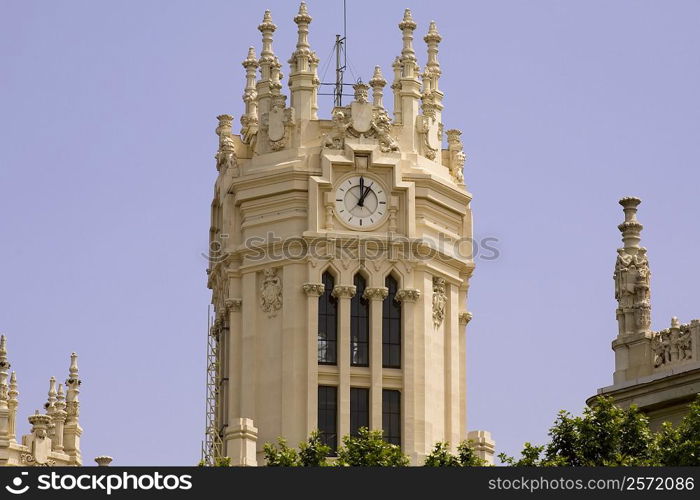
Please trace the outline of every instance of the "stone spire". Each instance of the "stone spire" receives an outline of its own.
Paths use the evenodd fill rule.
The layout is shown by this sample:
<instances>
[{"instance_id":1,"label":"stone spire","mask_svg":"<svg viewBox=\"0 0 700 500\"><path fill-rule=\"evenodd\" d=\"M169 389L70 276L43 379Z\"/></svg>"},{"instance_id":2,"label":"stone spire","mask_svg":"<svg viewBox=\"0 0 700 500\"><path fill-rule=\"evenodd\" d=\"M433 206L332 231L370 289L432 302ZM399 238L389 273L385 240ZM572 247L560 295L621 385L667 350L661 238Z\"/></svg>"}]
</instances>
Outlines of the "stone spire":
<instances>
[{"instance_id":1,"label":"stone spire","mask_svg":"<svg viewBox=\"0 0 700 500\"><path fill-rule=\"evenodd\" d=\"M241 126L242 124L241 135L242 141L247 144L251 143L253 138L257 132L259 123L257 94L256 85L256 72L259 65L256 56L254 47L250 46L248 52L246 59L241 63L246 72L246 83L243 98L245 105L245 112L241 118Z\"/></svg>"},{"instance_id":2,"label":"stone spire","mask_svg":"<svg viewBox=\"0 0 700 500\"><path fill-rule=\"evenodd\" d=\"M435 21L431 21L428 32L424 39L427 44L427 48L428 58L423 76L423 111L425 115L434 116L439 123L441 120L441 111L443 108L442 102L444 95L439 89L439 79L441 75L441 69L437 58L438 52L438 44L442 39L437 30Z\"/></svg>"},{"instance_id":3,"label":"stone spire","mask_svg":"<svg viewBox=\"0 0 700 500\"><path fill-rule=\"evenodd\" d=\"M0 335L0 409L7 409L8 393L8 370L11 366L7 358L7 347L5 335Z\"/></svg>"},{"instance_id":4,"label":"stone spire","mask_svg":"<svg viewBox=\"0 0 700 500\"><path fill-rule=\"evenodd\" d=\"M262 48L259 61L260 77L256 87L258 97L259 111L260 115L269 111L271 107L270 103L273 83L279 62L275 56L272 45L273 41L273 34L276 30L276 26L272 21L271 12L266 10L262 21L258 28L262 35Z\"/></svg>"},{"instance_id":5,"label":"stone spire","mask_svg":"<svg viewBox=\"0 0 700 500\"><path fill-rule=\"evenodd\" d=\"M392 64L392 67L394 75L394 79L391 88L393 92L394 101L393 105L394 119L395 124L402 124L401 115L401 62L399 57L397 56Z\"/></svg>"},{"instance_id":6,"label":"stone spire","mask_svg":"<svg viewBox=\"0 0 700 500\"><path fill-rule=\"evenodd\" d=\"M53 419L55 424L54 437L52 444L55 451L62 452L64 448L63 442L64 436L64 427L67 416L64 390L63 388L63 384L59 384L56 397L55 408L53 415Z\"/></svg>"},{"instance_id":7,"label":"stone spire","mask_svg":"<svg viewBox=\"0 0 700 500\"><path fill-rule=\"evenodd\" d=\"M8 376L8 370L10 367L7 357L6 338L3 334L0 337L0 446L7 446L11 437L9 433L10 421L10 413L8 401L9 399Z\"/></svg>"},{"instance_id":8,"label":"stone spire","mask_svg":"<svg viewBox=\"0 0 700 500\"><path fill-rule=\"evenodd\" d=\"M398 25L403 35L403 46L400 59L403 71L402 76L405 77L415 77L418 72L418 66L414 48L413 47L413 33L417 26L412 17L410 9L405 9L404 16L402 22Z\"/></svg>"},{"instance_id":9,"label":"stone spire","mask_svg":"<svg viewBox=\"0 0 700 500\"><path fill-rule=\"evenodd\" d=\"M47 402L45 406L47 414L52 414L55 409L56 397L57 393L56 392L56 379L52 376L49 381L49 386L48 397Z\"/></svg>"},{"instance_id":10,"label":"stone spire","mask_svg":"<svg viewBox=\"0 0 700 500\"><path fill-rule=\"evenodd\" d=\"M438 52L438 45L442 39L441 35L438 33L435 21L431 21L428 32L424 38L428 48L427 47L428 59L426 65L426 73L430 75L431 79L431 86L430 90L437 90L439 77L441 76L441 69L437 58Z\"/></svg>"},{"instance_id":11,"label":"stone spire","mask_svg":"<svg viewBox=\"0 0 700 500\"><path fill-rule=\"evenodd\" d=\"M308 38L309 32L309 25L312 19L308 12L306 2L301 2L298 13L293 19L298 28L298 36L296 48L289 60L290 68L289 86L291 90L291 105L294 109L297 118L303 120L314 119L314 106L318 107L316 103L317 88L315 73L318 58L311 49Z\"/></svg>"},{"instance_id":12,"label":"stone spire","mask_svg":"<svg viewBox=\"0 0 700 500\"><path fill-rule=\"evenodd\" d=\"M8 396L8 407L9 411L8 426L8 433L10 442L16 442L16 421L18 402L18 397L19 393L17 383L16 374L13 370L10 377Z\"/></svg>"},{"instance_id":13,"label":"stone spire","mask_svg":"<svg viewBox=\"0 0 700 500\"><path fill-rule=\"evenodd\" d=\"M372 79L370 79L369 83L372 88L373 96L373 106L383 108L383 89L387 83L386 79L383 77L380 66L375 66L374 73Z\"/></svg>"},{"instance_id":14,"label":"stone spire","mask_svg":"<svg viewBox=\"0 0 700 500\"><path fill-rule=\"evenodd\" d=\"M647 336L651 335L650 324L651 307L650 302L650 272L645 248L639 246L643 225L636 219L637 207L641 202L640 198L626 197L618 201L623 208L625 219L618 227L622 234L623 248L619 248L614 272L615 288L615 297L619 303L616 313L619 329L618 336Z\"/></svg>"},{"instance_id":15,"label":"stone spire","mask_svg":"<svg viewBox=\"0 0 700 500\"><path fill-rule=\"evenodd\" d=\"M72 353L69 371L69 376L65 383L67 388L66 401L66 408L67 416L63 436L63 442L66 454L70 456L72 465L82 465L79 442L82 434L82 429L79 424L79 396L81 381L79 377L79 373L76 353Z\"/></svg>"},{"instance_id":16,"label":"stone spire","mask_svg":"<svg viewBox=\"0 0 700 500\"><path fill-rule=\"evenodd\" d=\"M44 406L46 415L53 417L55 411L56 395L56 379L52 376L49 381L49 386L48 397L47 401ZM48 425L48 435L53 441L55 433L55 424L52 418Z\"/></svg>"},{"instance_id":17,"label":"stone spire","mask_svg":"<svg viewBox=\"0 0 700 500\"><path fill-rule=\"evenodd\" d=\"M421 86L418 76L420 71L413 46L413 35L416 25L412 18L411 11L406 8L402 22L398 26L402 33L403 45L400 60L400 69L401 73L399 94L401 99L401 121L402 125L401 132L402 144L409 150L418 150L418 139L416 135L416 125L419 113L419 105L422 97Z\"/></svg>"}]
</instances>

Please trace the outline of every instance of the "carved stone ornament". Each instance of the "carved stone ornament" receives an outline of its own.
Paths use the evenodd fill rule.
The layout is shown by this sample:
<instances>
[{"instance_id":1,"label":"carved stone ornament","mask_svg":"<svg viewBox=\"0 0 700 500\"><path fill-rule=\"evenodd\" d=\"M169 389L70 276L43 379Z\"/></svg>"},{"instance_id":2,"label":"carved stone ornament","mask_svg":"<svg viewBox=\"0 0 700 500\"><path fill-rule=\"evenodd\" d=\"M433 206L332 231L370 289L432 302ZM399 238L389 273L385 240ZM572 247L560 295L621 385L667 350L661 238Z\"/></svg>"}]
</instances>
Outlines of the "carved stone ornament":
<instances>
[{"instance_id":1,"label":"carved stone ornament","mask_svg":"<svg viewBox=\"0 0 700 500\"><path fill-rule=\"evenodd\" d=\"M657 368L686 361L692 360L693 342L690 325L681 325L677 318L673 317L671 328L669 328L653 333L651 345L654 358L654 367Z\"/></svg>"},{"instance_id":2,"label":"carved stone ornament","mask_svg":"<svg viewBox=\"0 0 700 500\"><path fill-rule=\"evenodd\" d=\"M282 306L282 281L278 274L277 268L269 268L264 271L264 275L260 290L260 301L262 310L267 313L269 317L274 317Z\"/></svg>"},{"instance_id":3,"label":"carved stone ornament","mask_svg":"<svg viewBox=\"0 0 700 500\"><path fill-rule=\"evenodd\" d=\"M56 465L56 460L47 458L45 462L38 462L35 458L31 453L20 453L20 462L29 466L43 466L47 467Z\"/></svg>"},{"instance_id":4,"label":"carved stone ornament","mask_svg":"<svg viewBox=\"0 0 700 500\"><path fill-rule=\"evenodd\" d=\"M371 300L384 300L388 295L388 287L381 287L371 288L369 287L364 290L363 298Z\"/></svg>"},{"instance_id":5,"label":"carved stone ornament","mask_svg":"<svg viewBox=\"0 0 700 500\"><path fill-rule=\"evenodd\" d=\"M416 123L417 129L423 140L424 152L424 156L431 160L435 160L437 156L437 152L441 145L439 135L439 122L432 116L421 115Z\"/></svg>"},{"instance_id":6,"label":"carved stone ornament","mask_svg":"<svg viewBox=\"0 0 700 500\"><path fill-rule=\"evenodd\" d=\"M263 125L267 130L268 138L270 142L270 146L273 151L277 151L283 149L288 143L292 128L294 124L294 112L293 108L284 108L284 97L278 97L274 102L272 109L268 113L263 116Z\"/></svg>"},{"instance_id":7,"label":"carved stone ornament","mask_svg":"<svg viewBox=\"0 0 700 500\"><path fill-rule=\"evenodd\" d=\"M325 287L323 283L304 283L302 286L303 291L309 296L315 296L317 297L323 294Z\"/></svg>"},{"instance_id":8,"label":"carved stone ornament","mask_svg":"<svg viewBox=\"0 0 700 500\"><path fill-rule=\"evenodd\" d=\"M451 176L456 183L460 184L464 183L463 170L466 160L466 155L463 150L463 144L460 137L462 133L460 130L455 129L447 130L449 158L449 168Z\"/></svg>"},{"instance_id":9,"label":"carved stone ornament","mask_svg":"<svg viewBox=\"0 0 700 500\"><path fill-rule=\"evenodd\" d=\"M395 300L399 302L416 302L420 298L421 294L419 290L415 289L401 289L397 291Z\"/></svg>"},{"instance_id":10,"label":"carved stone ornament","mask_svg":"<svg viewBox=\"0 0 700 500\"><path fill-rule=\"evenodd\" d=\"M437 328L441 325L444 319L447 300L445 280L443 278L435 277L433 279L433 292L432 303L433 309L432 313L434 326Z\"/></svg>"},{"instance_id":11,"label":"carved stone ornament","mask_svg":"<svg viewBox=\"0 0 700 500\"><path fill-rule=\"evenodd\" d=\"M355 100L348 106L333 109L333 129L324 137L323 146L332 149L343 149L346 137L365 138L375 138L378 142L381 152L397 151L400 147L397 141L391 134L391 121L385 109L380 107L375 107L367 101L367 85L359 83L354 86L355 90Z\"/></svg>"},{"instance_id":12,"label":"carved stone ornament","mask_svg":"<svg viewBox=\"0 0 700 500\"><path fill-rule=\"evenodd\" d=\"M235 144L232 135L232 121L233 117L230 115L218 115L219 124L215 131L219 137L219 147L215 156L216 162L216 167L218 172L226 171L230 168L235 176L239 175L237 158L235 150Z\"/></svg>"},{"instance_id":13,"label":"carved stone ornament","mask_svg":"<svg viewBox=\"0 0 700 500\"><path fill-rule=\"evenodd\" d=\"M460 313L459 314L459 320L460 324L462 324L466 325L472 320L473 316L471 312L462 312Z\"/></svg>"},{"instance_id":14,"label":"carved stone ornament","mask_svg":"<svg viewBox=\"0 0 700 500\"><path fill-rule=\"evenodd\" d=\"M228 312L239 312L241 309L242 303L242 299L238 298L231 298L225 300L225 306Z\"/></svg>"},{"instance_id":15,"label":"carved stone ornament","mask_svg":"<svg viewBox=\"0 0 700 500\"><path fill-rule=\"evenodd\" d=\"M616 263L614 276L615 282L615 297L618 301L623 319L625 311L633 313L635 328L625 327L625 330L647 331L650 327L650 273L646 253L646 249L642 247L636 250L636 253L630 253L624 248L618 249L618 255Z\"/></svg>"},{"instance_id":16,"label":"carved stone ornament","mask_svg":"<svg viewBox=\"0 0 700 500\"><path fill-rule=\"evenodd\" d=\"M353 285L337 285L333 288L332 295L337 298L351 298L355 295L356 291L356 287Z\"/></svg>"}]
</instances>

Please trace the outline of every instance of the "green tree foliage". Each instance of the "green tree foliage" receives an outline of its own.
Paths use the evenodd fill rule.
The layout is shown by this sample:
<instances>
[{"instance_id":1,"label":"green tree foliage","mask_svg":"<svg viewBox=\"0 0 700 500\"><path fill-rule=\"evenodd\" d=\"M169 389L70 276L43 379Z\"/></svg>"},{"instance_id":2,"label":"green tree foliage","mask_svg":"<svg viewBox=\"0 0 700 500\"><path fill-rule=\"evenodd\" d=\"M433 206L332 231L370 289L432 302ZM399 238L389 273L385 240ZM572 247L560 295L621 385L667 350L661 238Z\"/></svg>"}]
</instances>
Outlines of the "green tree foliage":
<instances>
[{"instance_id":1,"label":"green tree foliage","mask_svg":"<svg viewBox=\"0 0 700 500\"><path fill-rule=\"evenodd\" d=\"M438 442L431 453L427 456L424 465L427 467L468 467L485 466L486 462L476 456L472 441L463 441L458 447L456 456L449 451L449 443L443 442Z\"/></svg>"},{"instance_id":2,"label":"green tree foliage","mask_svg":"<svg viewBox=\"0 0 700 500\"><path fill-rule=\"evenodd\" d=\"M293 467L298 466L328 466L326 458L331 452L331 448L324 444L321 440L318 432L314 431L310 436L306 442L300 443L298 452L294 449L288 446L286 440L282 438L278 438L278 445L267 443L264 446L264 454L267 465L270 466Z\"/></svg>"},{"instance_id":3,"label":"green tree foliage","mask_svg":"<svg viewBox=\"0 0 700 500\"><path fill-rule=\"evenodd\" d=\"M338 459L335 465L342 466L377 466L390 467L407 466L409 463L409 458L403 454L399 446L387 442L383 439L381 430L371 431L366 428L360 428L358 436L345 436L343 439L343 445L338 451Z\"/></svg>"},{"instance_id":4,"label":"green tree foliage","mask_svg":"<svg viewBox=\"0 0 700 500\"><path fill-rule=\"evenodd\" d=\"M366 428L360 428L358 436L347 436L343 438L343 445L337 452L337 459L331 462L327 459L332 450L322 442L318 432L312 433L307 442L299 444L299 451L289 447L283 438L279 438L277 445L268 443L264 445L265 460L268 466L285 466L289 467L302 466L384 466L388 467L408 465L410 459L401 452L400 447L386 442L382 437L382 431L370 431Z\"/></svg>"},{"instance_id":5,"label":"green tree foliage","mask_svg":"<svg viewBox=\"0 0 700 500\"><path fill-rule=\"evenodd\" d=\"M586 408L582 417L575 417L564 411L560 412L553 426L549 431L550 441L546 446L535 446L527 442L519 459L502 454L498 456L504 464L516 466L617 466L700 465L700 394L689 408L689 412L675 429L670 423L665 423L659 433L650 431L648 418L634 406L624 409L615 406L611 398L599 397L592 408Z\"/></svg>"}]
</instances>

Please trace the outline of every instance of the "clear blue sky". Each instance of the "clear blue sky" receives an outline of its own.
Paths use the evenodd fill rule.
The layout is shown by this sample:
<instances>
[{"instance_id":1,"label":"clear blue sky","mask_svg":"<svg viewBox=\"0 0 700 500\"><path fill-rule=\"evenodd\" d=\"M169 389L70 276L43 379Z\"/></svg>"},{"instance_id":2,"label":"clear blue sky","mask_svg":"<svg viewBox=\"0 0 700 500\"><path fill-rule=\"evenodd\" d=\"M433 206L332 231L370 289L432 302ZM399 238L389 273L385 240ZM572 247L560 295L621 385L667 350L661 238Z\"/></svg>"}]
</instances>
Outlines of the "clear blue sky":
<instances>
[{"instance_id":1,"label":"clear blue sky","mask_svg":"<svg viewBox=\"0 0 700 500\"><path fill-rule=\"evenodd\" d=\"M265 7L273 9L276 54L285 62L293 50L297 2L167 1L130 2L5 0L0 10L0 330L8 335L11 361L18 373L22 432L27 432L26 416L44 403L50 375L66 379L70 351L80 352L84 461L102 453L115 456L115 464L196 464L203 430L206 316L210 294L205 285L209 208L215 174L216 114L242 114L243 60L248 46L261 47L258 26ZM643 198L640 214L652 270L653 328L665 328L673 314L685 321L700 316L697 219L700 148L700 4L696 1L381 1L348 0L349 54L355 76L368 80L376 63L390 76L390 63L402 46L398 25L405 7L412 7L418 27L416 48L422 65L426 61L422 37L433 18L443 36L440 53L446 127L462 129L468 159L464 177L472 193L476 236L500 238L497 261L478 261L468 304L475 317L468 329L469 428L491 430L501 451L513 453L526 441L542 442L559 408L580 412L587 397L612 381L613 359L610 343L616 332L612 275L622 215L616 200L627 194ZM341 24L340 1L310 0L311 43L325 64ZM331 103L324 102L321 113L328 117Z\"/></svg>"}]
</instances>

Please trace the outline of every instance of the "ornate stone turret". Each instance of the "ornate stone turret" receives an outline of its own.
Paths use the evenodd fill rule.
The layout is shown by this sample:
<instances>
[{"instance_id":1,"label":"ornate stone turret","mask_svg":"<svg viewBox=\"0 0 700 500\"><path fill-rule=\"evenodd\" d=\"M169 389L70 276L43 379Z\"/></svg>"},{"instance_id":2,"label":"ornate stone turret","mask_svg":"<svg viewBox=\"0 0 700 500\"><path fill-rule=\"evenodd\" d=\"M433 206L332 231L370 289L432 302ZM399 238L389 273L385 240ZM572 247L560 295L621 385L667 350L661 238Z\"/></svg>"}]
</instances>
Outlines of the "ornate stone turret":
<instances>
[{"instance_id":1,"label":"ornate stone turret","mask_svg":"<svg viewBox=\"0 0 700 500\"><path fill-rule=\"evenodd\" d=\"M316 119L314 110L317 90L315 71L312 62L318 63L318 58L311 48L308 40L309 28L312 19L308 12L306 3L302 2L297 16L293 19L298 27L298 38L296 49L289 60L290 68L289 86L291 93L291 106L295 111L296 120L307 120Z\"/></svg>"},{"instance_id":2,"label":"ornate stone turret","mask_svg":"<svg viewBox=\"0 0 700 500\"><path fill-rule=\"evenodd\" d=\"M645 248L640 246L642 225L637 219L637 208L642 201L634 197L625 197L620 200L624 213L624 220L618 227L622 235L623 247L619 248L613 277L615 282L616 316L619 330L611 345L615 353L615 369L612 386L604 387L598 390L598 395L610 396L618 406L627 407L634 404L649 417L651 429L658 430L663 422L668 421L677 424L688 409L688 404L696 398L700 381L700 321L694 320L684 324L673 316L670 327L657 331L651 330L650 279L651 274ZM593 397L587 401L590 406L597 403Z\"/></svg>"},{"instance_id":3,"label":"ornate stone turret","mask_svg":"<svg viewBox=\"0 0 700 500\"><path fill-rule=\"evenodd\" d=\"M63 384L59 384L56 398L55 409L53 415L53 419L55 426L53 449L58 452L63 452L64 448L63 441L64 439L65 423L67 416L64 390L63 388Z\"/></svg>"},{"instance_id":4,"label":"ornate stone turret","mask_svg":"<svg viewBox=\"0 0 700 500\"><path fill-rule=\"evenodd\" d=\"M401 104L401 115L402 125L400 138L401 142L406 144L411 150L417 147L416 126L419 113L420 100L422 96L421 89L421 83L418 78L420 71L413 46L413 33L417 25L413 20L410 9L406 9L402 21L398 26L402 33L403 45L400 59L401 71L400 88Z\"/></svg>"},{"instance_id":5,"label":"ornate stone turret","mask_svg":"<svg viewBox=\"0 0 700 500\"><path fill-rule=\"evenodd\" d=\"M427 96L431 98L438 111L442 109L442 99L443 95L439 88L439 81L441 74L441 68L437 57L438 53L438 46L442 38L438 32L435 21L431 21L428 32L424 38L427 45L428 60L425 67L424 76L424 100Z\"/></svg>"},{"instance_id":6,"label":"ornate stone turret","mask_svg":"<svg viewBox=\"0 0 700 500\"><path fill-rule=\"evenodd\" d=\"M642 200L632 197L624 197L619 202L623 207L625 219L618 227L622 234L623 247L619 248L613 277L615 282L615 297L618 303L616 314L618 325L618 337L613 343L613 348L616 354L616 369L614 377L615 381L628 380L651 372L651 350L650 341L651 337L650 272L645 248L639 246L642 224L636 219L637 207Z\"/></svg>"},{"instance_id":7,"label":"ornate stone turret","mask_svg":"<svg viewBox=\"0 0 700 500\"><path fill-rule=\"evenodd\" d=\"M9 400L8 398L9 420L8 425L9 443L16 443L16 422L19 392L17 385L16 374L13 370L11 374L8 394Z\"/></svg>"},{"instance_id":8,"label":"ornate stone turret","mask_svg":"<svg viewBox=\"0 0 700 500\"><path fill-rule=\"evenodd\" d=\"M252 145L259 126L258 105L258 97L256 87L256 71L259 65L255 55L254 47L250 46L248 51L247 58L241 63L246 71L246 83L243 96L243 100L245 104L245 112L241 119L241 138L244 143Z\"/></svg>"},{"instance_id":9,"label":"ornate stone turret","mask_svg":"<svg viewBox=\"0 0 700 500\"><path fill-rule=\"evenodd\" d=\"M467 241L473 236L469 193L462 173L465 157L459 130L448 132L448 147L443 149L441 70L437 51L442 38L434 22L427 28L425 72L421 73L414 44L416 25L408 9L399 24L402 38L401 52L392 65L393 121L385 107L386 80L379 66L370 66L368 83L355 82L353 100L317 114L318 60L309 43L310 14L303 2L294 18L297 37L289 59L289 105L285 104L272 40L276 27L268 10L259 27L263 39L258 61L251 50L246 60L245 110L240 139L230 132L230 115L219 116L218 170L210 228L210 255L207 284L211 288L215 327L208 336L210 377L204 458L209 465L224 453L236 465L252 465L263 460L262 444L282 436L293 442L303 440L326 419L338 418L336 432L339 439L350 432L350 405L359 387L369 388L368 426L381 430L391 403L393 442L399 442L417 465L438 441L449 441L455 446L466 437L466 343L468 283L475 263L461 245L439 245L440 258L423 259L421 266L414 266L413 246L404 248L395 241L425 242L426 249L439 241ZM359 307L370 307L369 324L359 336L357 318L349 313ZM285 242L300 242L303 259L291 259ZM365 258L364 244L378 245L377 256ZM253 252L245 242L257 241L265 251ZM484 454L493 453L485 438ZM387 380L385 368L392 366L392 376ZM336 252L350 244L351 252ZM337 346L337 356L328 353Z\"/></svg>"},{"instance_id":10,"label":"ornate stone turret","mask_svg":"<svg viewBox=\"0 0 700 500\"><path fill-rule=\"evenodd\" d=\"M636 218L637 206L642 202L638 198L628 197L619 200L624 209L625 219L618 227L622 234L623 248L618 249L618 255L615 267L614 277L615 281L615 297L618 302L617 316L620 336L631 335L648 336L650 332L650 272L645 248L639 246L641 231L643 227Z\"/></svg>"},{"instance_id":11,"label":"ornate stone turret","mask_svg":"<svg viewBox=\"0 0 700 500\"><path fill-rule=\"evenodd\" d=\"M271 109L271 88L273 77L273 71L277 64L277 59L274 54L272 45L273 41L273 34L277 27L272 21L271 12L266 9L262 22L257 28L262 34L262 48L258 62L260 71L260 78L257 83L258 108L260 115L267 112Z\"/></svg>"},{"instance_id":12,"label":"ornate stone turret","mask_svg":"<svg viewBox=\"0 0 700 500\"><path fill-rule=\"evenodd\" d=\"M82 464L80 449L80 438L82 434L82 429L79 423L79 397L81 381L79 375L76 353L72 353L68 379L64 382L67 388L66 401L66 406L67 416L63 435L64 437L63 442L65 453L69 455L72 464L78 465Z\"/></svg>"},{"instance_id":13,"label":"ornate stone turret","mask_svg":"<svg viewBox=\"0 0 700 500\"><path fill-rule=\"evenodd\" d=\"M383 89L387 83L386 79L383 77L380 66L375 66L374 73L372 78L369 83L372 88L373 96L373 106L380 108L384 108L383 99Z\"/></svg>"},{"instance_id":14,"label":"ornate stone turret","mask_svg":"<svg viewBox=\"0 0 700 500\"><path fill-rule=\"evenodd\" d=\"M57 385L55 377L50 377L47 401L44 405L45 413L36 412L28 417L31 427L31 432L22 436L21 441L16 438L16 424L19 392L17 386L17 376L13 371L3 392L3 381L6 381L6 372L10 365L7 359L7 345L5 337L0 336L0 430L4 439L0 439L0 465L29 466L65 466L82 464L79 444L79 438L82 433L78 420L79 414L79 403L78 398L80 382L76 354L72 354L68 381L69 393L70 425L65 425L68 416L66 398L62 384ZM64 440L70 442L70 450L64 450Z\"/></svg>"},{"instance_id":15,"label":"ornate stone turret","mask_svg":"<svg viewBox=\"0 0 700 500\"><path fill-rule=\"evenodd\" d=\"M10 438L9 429L10 412L8 402L9 398L8 375L8 371L11 366L7 358L6 337L3 335L0 336L0 446L6 446L9 442Z\"/></svg>"},{"instance_id":16,"label":"ornate stone turret","mask_svg":"<svg viewBox=\"0 0 700 500\"><path fill-rule=\"evenodd\" d=\"M398 125L402 124L401 111L401 74L402 70L400 57L397 56L394 60L392 64L394 78L391 87L394 99L393 105L394 113L394 123Z\"/></svg>"},{"instance_id":17,"label":"ornate stone turret","mask_svg":"<svg viewBox=\"0 0 700 500\"><path fill-rule=\"evenodd\" d=\"M52 417L55 411L56 397L56 380L53 376L50 378L49 385L48 398L45 404L45 411L48 416ZM48 436L54 440L55 425L52 420L49 424L48 429Z\"/></svg>"}]
</instances>

